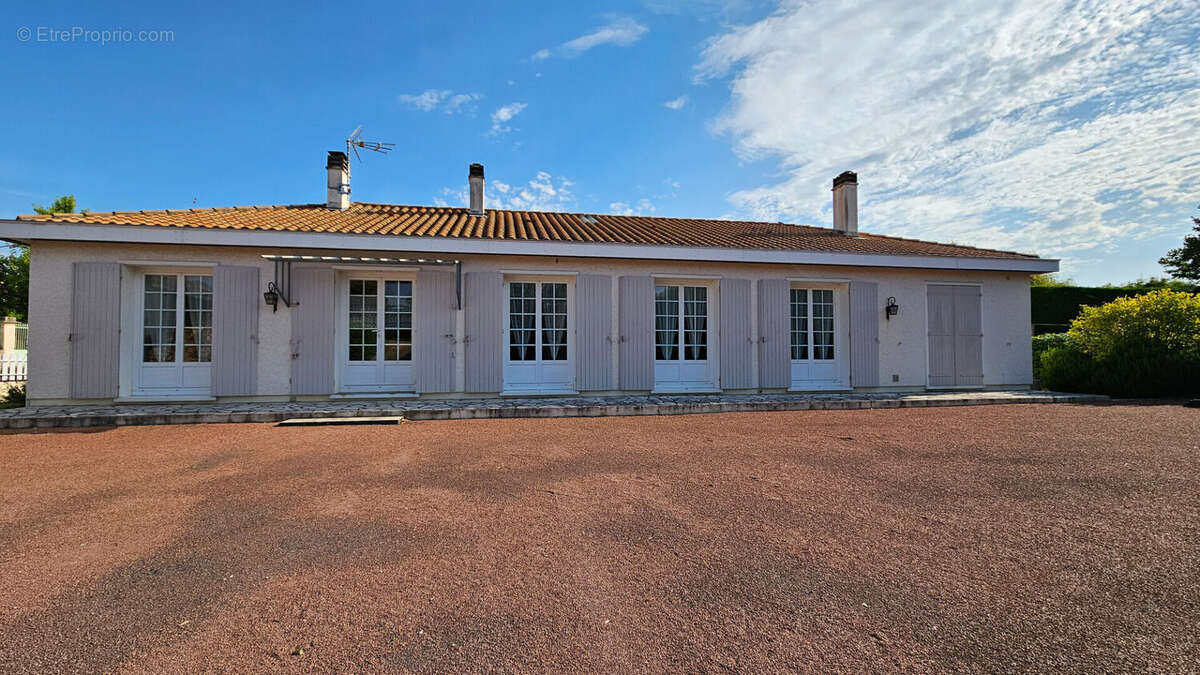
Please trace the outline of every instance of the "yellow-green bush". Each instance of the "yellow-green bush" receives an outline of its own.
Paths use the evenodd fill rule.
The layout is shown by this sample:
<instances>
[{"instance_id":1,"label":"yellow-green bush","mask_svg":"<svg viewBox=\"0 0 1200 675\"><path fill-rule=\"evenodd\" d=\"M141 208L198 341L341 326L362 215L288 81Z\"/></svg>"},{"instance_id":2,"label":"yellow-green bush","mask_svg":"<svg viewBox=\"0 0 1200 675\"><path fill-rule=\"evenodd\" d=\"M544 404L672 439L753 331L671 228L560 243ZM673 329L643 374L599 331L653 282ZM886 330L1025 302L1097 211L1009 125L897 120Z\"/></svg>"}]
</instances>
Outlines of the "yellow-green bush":
<instances>
[{"instance_id":1,"label":"yellow-green bush","mask_svg":"<svg viewBox=\"0 0 1200 675\"><path fill-rule=\"evenodd\" d=\"M1083 391L1129 397L1185 396L1200 394L1200 295L1161 289L1142 296L1118 299L1097 307L1085 307L1068 332L1067 343L1049 350L1042 355L1038 364L1043 383L1050 389Z\"/></svg>"}]
</instances>

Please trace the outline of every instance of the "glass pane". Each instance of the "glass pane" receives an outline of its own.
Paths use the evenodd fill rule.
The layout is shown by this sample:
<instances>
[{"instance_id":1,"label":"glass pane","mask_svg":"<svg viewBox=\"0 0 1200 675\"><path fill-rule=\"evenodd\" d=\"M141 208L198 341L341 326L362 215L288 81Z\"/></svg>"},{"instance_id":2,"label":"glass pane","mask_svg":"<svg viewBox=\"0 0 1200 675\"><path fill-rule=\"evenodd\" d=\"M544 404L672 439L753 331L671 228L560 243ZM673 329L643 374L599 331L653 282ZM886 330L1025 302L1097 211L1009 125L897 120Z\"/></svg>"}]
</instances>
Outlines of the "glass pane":
<instances>
[{"instance_id":1,"label":"glass pane","mask_svg":"<svg viewBox=\"0 0 1200 675\"><path fill-rule=\"evenodd\" d=\"M211 346L212 337L210 328L204 328L212 325L212 305L211 276L203 275L185 275L184 280L184 310L183 321L184 325L182 354L184 362L205 362L211 360L211 351L203 348ZM173 339L163 342L175 343Z\"/></svg>"},{"instance_id":2,"label":"glass pane","mask_svg":"<svg viewBox=\"0 0 1200 675\"><path fill-rule=\"evenodd\" d=\"M679 339L680 310L678 300L680 290L678 286L655 286L655 330L656 360L679 360L679 351L678 347Z\"/></svg>"},{"instance_id":3,"label":"glass pane","mask_svg":"<svg viewBox=\"0 0 1200 675\"><path fill-rule=\"evenodd\" d=\"M707 287L684 287L684 300L683 304L684 318L684 360L693 361L707 360Z\"/></svg>"},{"instance_id":4,"label":"glass pane","mask_svg":"<svg viewBox=\"0 0 1200 675\"><path fill-rule=\"evenodd\" d=\"M791 360L807 360L809 356L809 318L808 289L791 289L790 295L791 317Z\"/></svg>"},{"instance_id":5,"label":"glass pane","mask_svg":"<svg viewBox=\"0 0 1200 675\"><path fill-rule=\"evenodd\" d=\"M834 360L834 339L835 329L833 295L833 291L826 289L815 289L811 291L812 301L812 334L813 358L817 360Z\"/></svg>"},{"instance_id":6,"label":"glass pane","mask_svg":"<svg viewBox=\"0 0 1200 675\"><path fill-rule=\"evenodd\" d=\"M378 299L376 295L378 286L376 280L352 279L349 282L348 307L348 360L358 362L375 360L375 348L379 335L372 330L378 322L377 311Z\"/></svg>"},{"instance_id":7,"label":"glass pane","mask_svg":"<svg viewBox=\"0 0 1200 675\"><path fill-rule=\"evenodd\" d=\"M567 287L565 283L543 283L541 287L542 293L542 359L546 361L562 361L567 359L567 303L566 299Z\"/></svg>"},{"instance_id":8,"label":"glass pane","mask_svg":"<svg viewBox=\"0 0 1200 675\"><path fill-rule=\"evenodd\" d=\"M536 334L536 299L537 285L532 283L514 282L509 284L509 296L510 302L509 359L515 361L535 360L536 356L535 346Z\"/></svg>"}]
</instances>

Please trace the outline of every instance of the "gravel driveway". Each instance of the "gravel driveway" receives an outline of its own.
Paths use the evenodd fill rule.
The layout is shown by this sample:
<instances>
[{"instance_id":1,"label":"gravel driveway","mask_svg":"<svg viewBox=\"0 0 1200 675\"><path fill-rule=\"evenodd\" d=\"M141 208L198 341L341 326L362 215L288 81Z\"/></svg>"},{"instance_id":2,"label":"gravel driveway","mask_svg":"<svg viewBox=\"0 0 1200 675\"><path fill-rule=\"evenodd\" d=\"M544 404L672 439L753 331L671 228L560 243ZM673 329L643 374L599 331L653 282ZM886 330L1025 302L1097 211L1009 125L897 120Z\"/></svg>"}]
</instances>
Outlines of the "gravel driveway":
<instances>
[{"instance_id":1,"label":"gravel driveway","mask_svg":"<svg viewBox=\"0 0 1200 675\"><path fill-rule=\"evenodd\" d=\"M961 408L725 414L675 417L417 422L391 427L278 428L268 425L211 425L0 435L0 671L419 670L759 671L766 670L1195 670L1200 651L1200 411L1173 406L1012 405Z\"/></svg>"}]
</instances>

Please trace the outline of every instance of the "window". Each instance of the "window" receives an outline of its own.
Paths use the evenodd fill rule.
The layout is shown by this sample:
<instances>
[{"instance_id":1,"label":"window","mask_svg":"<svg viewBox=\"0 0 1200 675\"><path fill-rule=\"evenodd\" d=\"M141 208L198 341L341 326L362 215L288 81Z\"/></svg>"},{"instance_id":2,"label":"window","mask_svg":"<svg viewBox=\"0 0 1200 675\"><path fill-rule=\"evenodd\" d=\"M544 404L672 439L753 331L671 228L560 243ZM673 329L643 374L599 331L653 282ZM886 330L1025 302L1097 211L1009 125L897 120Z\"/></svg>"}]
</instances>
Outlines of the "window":
<instances>
[{"instance_id":1,"label":"window","mask_svg":"<svg viewBox=\"0 0 1200 675\"><path fill-rule=\"evenodd\" d=\"M177 275L146 274L144 282L143 360L146 363L174 362L176 337Z\"/></svg>"},{"instance_id":2,"label":"window","mask_svg":"<svg viewBox=\"0 0 1200 675\"><path fill-rule=\"evenodd\" d=\"M567 284L560 282L510 282L509 287L509 361L566 361L568 357L568 325Z\"/></svg>"},{"instance_id":3,"label":"window","mask_svg":"<svg viewBox=\"0 0 1200 675\"><path fill-rule=\"evenodd\" d=\"M656 361L707 361L708 334L707 329L708 312L707 286L680 286L660 285L655 287L655 335Z\"/></svg>"},{"instance_id":4,"label":"window","mask_svg":"<svg viewBox=\"0 0 1200 675\"><path fill-rule=\"evenodd\" d=\"M655 328L656 336L656 360L678 360L679 342L679 318L678 314L679 286L656 286L655 290L656 306Z\"/></svg>"},{"instance_id":5,"label":"window","mask_svg":"<svg viewBox=\"0 0 1200 675\"><path fill-rule=\"evenodd\" d=\"M389 280L384 282L384 361L411 361L412 354L412 282Z\"/></svg>"},{"instance_id":6,"label":"window","mask_svg":"<svg viewBox=\"0 0 1200 675\"><path fill-rule=\"evenodd\" d=\"M536 359L536 283L510 283L510 361L531 361Z\"/></svg>"},{"instance_id":7,"label":"window","mask_svg":"<svg viewBox=\"0 0 1200 675\"><path fill-rule=\"evenodd\" d=\"M349 283L349 343L348 360L353 361L375 361L377 357L377 342L378 282L374 280L351 279Z\"/></svg>"},{"instance_id":8,"label":"window","mask_svg":"<svg viewBox=\"0 0 1200 675\"><path fill-rule=\"evenodd\" d=\"M835 359L834 348L834 308L833 291L828 289L795 289L791 290L791 360L831 360Z\"/></svg>"},{"instance_id":9,"label":"window","mask_svg":"<svg viewBox=\"0 0 1200 675\"><path fill-rule=\"evenodd\" d=\"M213 296L212 291L212 277L205 275L184 275L183 362L211 362L212 341Z\"/></svg>"},{"instance_id":10,"label":"window","mask_svg":"<svg viewBox=\"0 0 1200 675\"><path fill-rule=\"evenodd\" d=\"M542 295L542 361L565 361L567 357L567 285L563 283L541 283Z\"/></svg>"},{"instance_id":11,"label":"window","mask_svg":"<svg viewBox=\"0 0 1200 675\"><path fill-rule=\"evenodd\" d=\"M809 336L808 289L792 289L791 292L791 360L808 360Z\"/></svg>"},{"instance_id":12,"label":"window","mask_svg":"<svg viewBox=\"0 0 1200 675\"><path fill-rule=\"evenodd\" d=\"M142 363L208 363L212 361L212 329L213 295L212 279L211 275L145 274L143 284L143 328ZM178 311L181 303L184 311Z\"/></svg>"},{"instance_id":13,"label":"window","mask_svg":"<svg viewBox=\"0 0 1200 675\"><path fill-rule=\"evenodd\" d=\"M365 279L350 279L349 283L348 360L354 362L388 361L412 361L412 281ZM380 323L382 323L382 350L380 340Z\"/></svg>"}]
</instances>

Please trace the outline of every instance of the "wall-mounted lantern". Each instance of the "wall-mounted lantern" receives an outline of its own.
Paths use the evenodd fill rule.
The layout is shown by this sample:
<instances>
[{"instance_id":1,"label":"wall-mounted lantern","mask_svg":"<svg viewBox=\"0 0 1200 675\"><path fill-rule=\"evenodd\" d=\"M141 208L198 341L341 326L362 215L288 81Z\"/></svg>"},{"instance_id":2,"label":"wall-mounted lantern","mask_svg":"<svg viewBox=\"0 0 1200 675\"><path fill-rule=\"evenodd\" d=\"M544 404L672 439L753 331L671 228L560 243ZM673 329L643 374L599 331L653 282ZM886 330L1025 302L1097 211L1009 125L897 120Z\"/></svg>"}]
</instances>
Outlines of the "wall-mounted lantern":
<instances>
[{"instance_id":1,"label":"wall-mounted lantern","mask_svg":"<svg viewBox=\"0 0 1200 675\"><path fill-rule=\"evenodd\" d=\"M885 316L889 321L894 316L898 315L899 306L896 302L895 297L889 297L886 302L885 309Z\"/></svg>"},{"instance_id":2,"label":"wall-mounted lantern","mask_svg":"<svg viewBox=\"0 0 1200 675\"><path fill-rule=\"evenodd\" d=\"M264 299L266 304L272 307L273 311L277 311L279 301L282 300L285 305L290 307L290 303L286 297L282 294L277 284L273 281L268 283L268 288L263 294Z\"/></svg>"}]
</instances>

